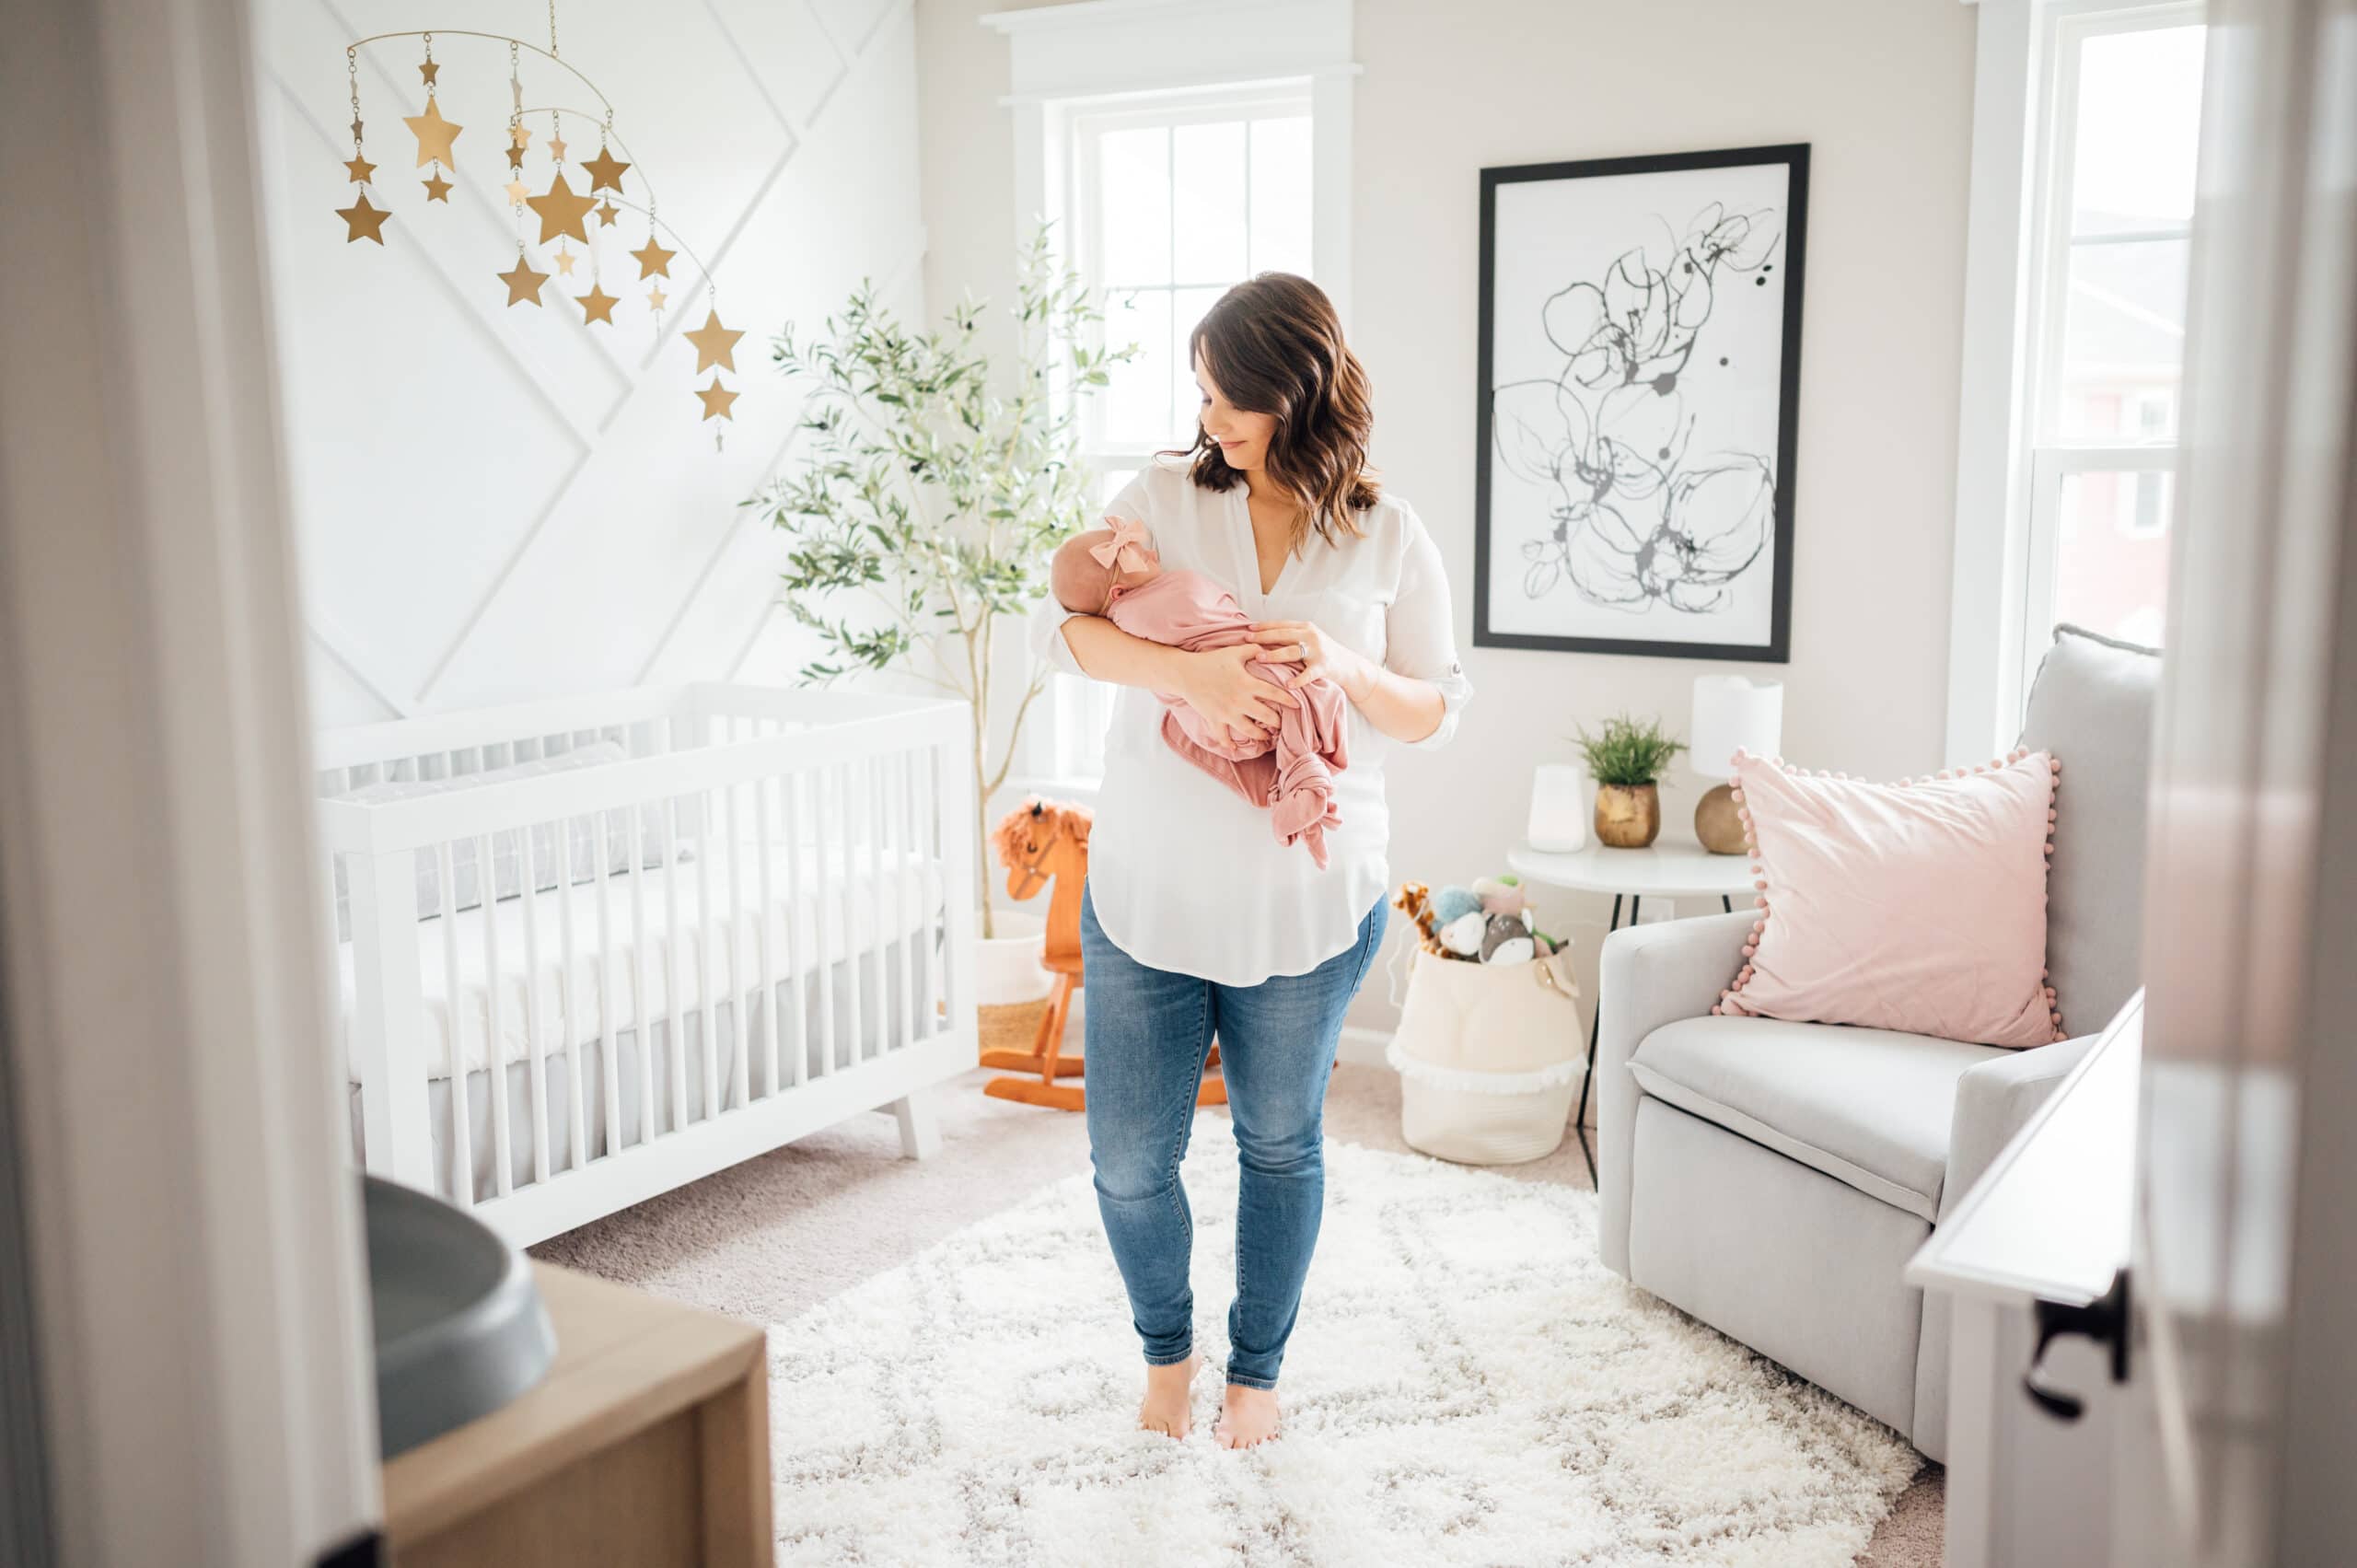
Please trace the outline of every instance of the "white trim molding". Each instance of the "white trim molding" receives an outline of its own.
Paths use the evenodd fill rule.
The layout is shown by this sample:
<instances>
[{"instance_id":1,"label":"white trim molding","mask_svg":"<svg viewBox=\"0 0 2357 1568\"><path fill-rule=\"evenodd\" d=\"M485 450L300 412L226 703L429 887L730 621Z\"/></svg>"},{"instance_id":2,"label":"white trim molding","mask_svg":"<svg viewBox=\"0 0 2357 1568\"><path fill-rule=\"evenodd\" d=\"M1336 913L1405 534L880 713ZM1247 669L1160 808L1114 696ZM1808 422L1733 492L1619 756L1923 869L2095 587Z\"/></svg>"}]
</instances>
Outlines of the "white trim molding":
<instances>
[{"instance_id":1,"label":"white trim molding","mask_svg":"<svg viewBox=\"0 0 2357 1568\"><path fill-rule=\"evenodd\" d=\"M1068 121L1074 111L1213 87L1254 88L1292 83L1306 87L1311 107L1314 203L1312 242L1315 274L1348 329L1351 322L1351 166L1353 86L1360 68L1352 59L1353 0L1083 0L1074 4L990 13L980 21L1009 40L1010 91L1000 100L1013 111L1016 240L1023 243L1042 217L1061 226L1071 207L1069 194L1051 171L1068 168ZM1240 75L1235 41L1239 26L1250 29L1249 66Z\"/></svg>"}]
</instances>

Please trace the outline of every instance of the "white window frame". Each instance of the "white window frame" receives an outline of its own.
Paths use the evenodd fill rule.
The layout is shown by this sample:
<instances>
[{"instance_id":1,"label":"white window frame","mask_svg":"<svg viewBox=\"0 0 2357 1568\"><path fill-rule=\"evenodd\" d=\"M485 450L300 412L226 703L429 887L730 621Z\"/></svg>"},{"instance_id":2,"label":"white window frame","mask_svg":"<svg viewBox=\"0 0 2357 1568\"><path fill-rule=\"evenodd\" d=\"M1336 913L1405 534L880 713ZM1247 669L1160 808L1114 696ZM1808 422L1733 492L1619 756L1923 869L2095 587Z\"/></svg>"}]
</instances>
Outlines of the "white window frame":
<instances>
[{"instance_id":1,"label":"white window frame","mask_svg":"<svg viewBox=\"0 0 2357 1568\"><path fill-rule=\"evenodd\" d=\"M1011 92L1000 101L1012 111L1016 240L1025 241L1039 220L1048 220L1057 258L1094 278L1096 258L1071 253L1092 184L1075 168L1074 144L1084 132L1126 115L1165 124L1176 113L1206 119L1256 118L1274 106L1306 106L1312 136L1312 272L1348 330L1351 322L1351 161L1353 87L1360 68L1352 59L1353 0L1085 0L985 15L980 22L1009 40ZM1044 710L1026 727L1016 769L1021 787L1087 797L1101 774L1101 742L1112 691L1061 677L1051 681ZM1085 433L1084 457L1097 471L1140 467L1156 447L1101 442L1093 428ZM1233 44L1239 29L1248 29L1253 47L1241 56ZM1248 59L1249 75L1238 77L1238 62Z\"/></svg>"},{"instance_id":2,"label":"white window frame","mask_svg":"<svg viewBox=\"0 0 2357 1568\"><path fill-rule=\"evenodd\" d=\"M1980 0L1968 250L1945 755L1950 764L1969 764L2003 751L2017 735L2028 683L2050 635L2061 500L2068 476L2088 472L2174 473L2177 438L2140 442L2065 441L2059 435L2059 411L2041 401L2057 383L2067 318L2078 48L2101 34L2200 23L2205 11L2198 0ZM2114 241L2182 236L2185 226L2106 238Z\"/></svg>"}]
</instances>

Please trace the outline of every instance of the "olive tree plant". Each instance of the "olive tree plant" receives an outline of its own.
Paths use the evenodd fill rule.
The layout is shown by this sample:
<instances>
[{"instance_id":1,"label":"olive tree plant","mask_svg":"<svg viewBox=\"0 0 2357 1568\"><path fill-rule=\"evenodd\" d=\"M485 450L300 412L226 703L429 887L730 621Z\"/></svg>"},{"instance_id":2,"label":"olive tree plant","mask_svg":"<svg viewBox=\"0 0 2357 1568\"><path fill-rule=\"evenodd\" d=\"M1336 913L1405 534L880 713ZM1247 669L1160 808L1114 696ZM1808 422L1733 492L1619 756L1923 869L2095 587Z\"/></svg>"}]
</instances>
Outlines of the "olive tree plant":
<instances>
[{"instance_id":1,"label":"olive tree plant","mask_svg":"<svg viewBox=\"0 0 2357 1568\"><path fill-rule=\"evenodd\" d=\"M978 843L987 842L983 805L1008 775L1026 718L1050 674L1031 669L993 757L993 633L1002 617L1022 613L1044 593L1053 547L1092 520L1094 478L1079 459L1079 401L1108 383L1108 368L1136 352L1101 346L1101 312L1073 272L1054 260L1044 225L1021 250L1012 363L994 365L980 341L989 306L968 296L929 331L904 327L865 282L818 331L799 335L791 322L773 343L778 369L806 392L801 464L749 499L792 543L782 580L784 608L821 644L800 678L822 685L861 671L901 670L970 703ZM993 935L987 867L980 892L983 935Z\"/></svg>"}]
</instances>

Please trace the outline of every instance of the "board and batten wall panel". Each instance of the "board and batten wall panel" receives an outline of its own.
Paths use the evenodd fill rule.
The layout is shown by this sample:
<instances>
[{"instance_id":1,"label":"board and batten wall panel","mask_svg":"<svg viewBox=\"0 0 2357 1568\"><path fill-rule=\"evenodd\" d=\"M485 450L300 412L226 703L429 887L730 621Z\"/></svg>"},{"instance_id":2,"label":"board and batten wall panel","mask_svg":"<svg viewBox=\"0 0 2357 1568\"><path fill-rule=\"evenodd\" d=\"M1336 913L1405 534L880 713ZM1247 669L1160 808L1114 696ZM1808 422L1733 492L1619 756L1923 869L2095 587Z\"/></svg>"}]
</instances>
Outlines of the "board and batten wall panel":
<instances>
[{"instance_id":1,"label":"board and batten wall panel","mask_svg":"<svg viewBox=\"0 0 2357 1568\"><path fill-rule=\"evenodd\" d=\"M558 7L559 50L610 99L634 201L651 179L662 216L714 271L724 323L743 331L726 383L741 392L720 451L692 389L711 380L680 334L704 321L707 281L685 251L670 262L669 307L657 331L631 250L647 231L634 212L605 232L601 285L619 299L612 328L588 325L569 297L589 288L588 258L565 277L533 246L545 304L508 307L497 274L515 264L517 229L504 201L507 47L447 33L435 39L442 112L460 122L459 182L447 205L426 205L404 117L423 110L417 40L393 41L362 52L359 87L385 245L348 244L334 209L350 203L346 41L436 22L547 43L548 8L535 0L266 0L257 8L270 256L294 508L304 565L316 720L337 725L656 680L787 676L800 646L774 603L781 540L738 502L795 457L798 400L773 370L770 341L788 319L812 327L868 277L901 309L922 307L915 16L911 0L713 0L668 6L571 0ZM522 56L526 105L596 109L596 98L559 65ZM546 190L548 115L533 114L525 180ZM597 150L595 122L566 120L570 169Z\"/></svg>"}]
</instances>

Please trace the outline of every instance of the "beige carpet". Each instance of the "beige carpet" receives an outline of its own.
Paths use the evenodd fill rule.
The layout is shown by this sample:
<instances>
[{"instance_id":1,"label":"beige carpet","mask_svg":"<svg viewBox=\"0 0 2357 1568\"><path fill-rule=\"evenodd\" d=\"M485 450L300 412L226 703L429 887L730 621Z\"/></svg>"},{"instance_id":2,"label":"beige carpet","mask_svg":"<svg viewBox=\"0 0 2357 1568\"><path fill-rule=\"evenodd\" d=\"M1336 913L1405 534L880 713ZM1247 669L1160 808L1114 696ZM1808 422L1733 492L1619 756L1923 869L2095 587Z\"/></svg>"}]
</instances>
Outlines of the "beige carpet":
<instances>
[{"instance_id":1,"label":"beige carpet","mask_svg":"<svg viewBox=\"0 0 2357 1568\"><path fill-rule=\"evenodd\" d=\"M533 1249L533 1255L756 1322L779 1323L911 1258L922 1249L1087 1166L1082 1118L988 1099L980 1091L986 1074L976 1073L941 1090L942 1150L925 1163L900 1159L896 1130L887 1115L866 1116ZM1857 1562L1872 1568L1936 1568L1941 1560L1942 1471L1926 1464ZM1399 1153L1398 1079L1384 1068L1344 1065L1336 1071L1326 1121L1331 1138ZM1578 1144L1569 1140L1553 1156L1500 1172L1519 1180L1589 1186Z\"/></svg>"}]
</instances>

